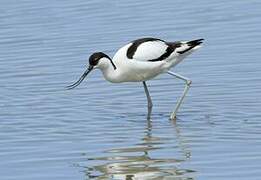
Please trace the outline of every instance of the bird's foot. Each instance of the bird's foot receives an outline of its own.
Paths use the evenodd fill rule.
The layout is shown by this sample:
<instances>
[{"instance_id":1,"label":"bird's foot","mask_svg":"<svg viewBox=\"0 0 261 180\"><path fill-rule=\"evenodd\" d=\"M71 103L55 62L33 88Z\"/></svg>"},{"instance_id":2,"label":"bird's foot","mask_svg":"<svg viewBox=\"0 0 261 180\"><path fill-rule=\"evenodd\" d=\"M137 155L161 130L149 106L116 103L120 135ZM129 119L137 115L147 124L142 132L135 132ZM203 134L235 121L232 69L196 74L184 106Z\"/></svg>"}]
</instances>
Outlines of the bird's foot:
<instances>
[{"instance_id":1,"label":"bird's foot","mask_svg":"<svg viewBox=\"0 0 261 180\"><path fill-rule=\"evenodd\" d=\"M172 113L170 117L170 120L176 121L177 115L176 117L176 113Z\"/></svg>"}]
</instances>

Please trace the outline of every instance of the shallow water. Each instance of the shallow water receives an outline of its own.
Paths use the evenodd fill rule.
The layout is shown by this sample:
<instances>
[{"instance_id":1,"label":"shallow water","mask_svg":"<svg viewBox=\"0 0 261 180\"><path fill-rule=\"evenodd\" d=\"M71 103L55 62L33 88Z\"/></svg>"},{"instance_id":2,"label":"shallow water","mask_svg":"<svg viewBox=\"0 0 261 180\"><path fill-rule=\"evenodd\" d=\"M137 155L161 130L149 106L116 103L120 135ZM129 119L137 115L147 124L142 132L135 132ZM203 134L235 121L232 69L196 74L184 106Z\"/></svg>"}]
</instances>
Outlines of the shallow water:
<instances>
[{"instance_id":1,"label":"shallow water","mask_svg":"<svg viewBox=\"0 0 261 180\"><path fill-rule=\"evenodd\" d=\"M168 179L187 180L240 179L257 180L261 175L261 122L261 91L260 56L261 36L260 15L261 3L256 0L242 1L211 1L202 0L193 2L181 0L160 2L155 0L146 2L137 1L86 1L82 0L68 1L53 1L11 0L2 2L0 8L0 85L0 174L2 180L69 179ZM181 108L176 122L169 121L168 117L185 84L165 74L148 83L154 103L151 122L146 121L146 100L142 85L134 83L112 84L104 81L99 71L93 73L76 89L68 91L63 88L77 79L85 69L88 57L93 51L103 51L112 56L117 49L131 40L145 36L151 36L169 40L205 38L204 47L177 66L174 70L191 79L193 84Z\"/></svg>"}]
</instances>

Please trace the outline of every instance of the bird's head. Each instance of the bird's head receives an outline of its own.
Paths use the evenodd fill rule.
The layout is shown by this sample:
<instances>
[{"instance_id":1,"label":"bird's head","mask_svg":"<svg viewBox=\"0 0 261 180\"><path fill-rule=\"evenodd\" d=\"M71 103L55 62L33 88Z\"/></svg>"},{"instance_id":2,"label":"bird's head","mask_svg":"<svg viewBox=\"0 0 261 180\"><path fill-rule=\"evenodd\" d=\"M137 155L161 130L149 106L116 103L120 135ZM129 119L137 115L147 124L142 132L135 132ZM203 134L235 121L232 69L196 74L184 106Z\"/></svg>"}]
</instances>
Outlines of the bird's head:
<instances>
[{"instance_id":1,"label":"bird's head","mask_svg":"<svg viewBox=\"0 0 261 180\"><path fill-rule=\"evenodd\" d=\"M96 52L92 54L89 58L89 68L95 68L93 69L97 68L102 69L106 67L107 66L111 63L113 65L114 69L116 69L114 64L109 56L102 52Z\"/></svg>"},{"instance_id":2,"label":"bird's head","mask_svg":"<svg viewBox=\"0 0 261 180\"><path fill-rule=\"evenodd\" d=\"M71 85L67 86L68 89L72 89L79 85L90 72L94 69L104 69L106 68L111 64L115 70L117 68L109 56L102 52L94 52L89 58L89 65L87 69L80 78L80 79Z\"/></svg>"}]
</instances>

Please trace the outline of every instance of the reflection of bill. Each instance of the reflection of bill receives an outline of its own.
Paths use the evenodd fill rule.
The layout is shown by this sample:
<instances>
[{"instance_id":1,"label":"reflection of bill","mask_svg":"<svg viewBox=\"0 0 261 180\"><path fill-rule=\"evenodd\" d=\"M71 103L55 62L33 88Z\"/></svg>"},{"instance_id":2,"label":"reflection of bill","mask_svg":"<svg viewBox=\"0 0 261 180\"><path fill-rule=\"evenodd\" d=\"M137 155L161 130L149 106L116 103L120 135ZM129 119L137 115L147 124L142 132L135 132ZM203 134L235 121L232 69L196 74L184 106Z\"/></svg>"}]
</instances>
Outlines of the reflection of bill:
<instances>
[{"instance_id":1,"label":"reflection of bill","mask_svg":"<svg viewBox=\"0 0 261 180\"><path fill-rule=\"evenodd\" d=\"M192 180L193 178L191 173L196 171L191 170L179 168L179 167L184 161L188 160L190 152L186 148L180 136L180 132L175 123L174 128L177 135L179 149L184 153L184 157L180 159L176 158L152 158L153 152L156 150L164 150L166 147L166 143L168 139L156 137L152 136L152 128L151 123L148 123L145 136L141 139L142 142L133 147L121 148L112 149L106 152L111 156L96 158L91 160L98 161L104 161L104 164L86 168L86 175L89 179L96 178L94 179L105 180L109 179L116 180L152 180L161 179ZM94 174L100 174L96 176ZM172 149L175 151L175 148Z\"/></svg>"}]
</instances>

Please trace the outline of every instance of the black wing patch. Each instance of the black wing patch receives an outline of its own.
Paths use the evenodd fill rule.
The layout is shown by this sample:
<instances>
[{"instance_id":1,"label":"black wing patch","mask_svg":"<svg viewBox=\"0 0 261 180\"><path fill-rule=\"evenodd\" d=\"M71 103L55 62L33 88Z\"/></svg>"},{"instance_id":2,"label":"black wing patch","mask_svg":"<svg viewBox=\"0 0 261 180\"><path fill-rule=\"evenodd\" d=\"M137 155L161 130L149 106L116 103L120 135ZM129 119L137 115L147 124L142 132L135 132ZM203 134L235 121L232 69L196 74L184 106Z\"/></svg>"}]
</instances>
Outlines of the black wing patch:
<instances>
[{"instance_id":1,"label":"black wing patch","mask_svg":"<svg viewBox=\"0 0 261 180\"><path fill-rule=\"evenodd\" d=\"M168 47L166 49L165 53L163 54L159 57L154 59L148 60L149 61L153 62L157 61L161 61L167 58L174 52L176 48L181 47L181 42L166 42L162 40L161 39L148 37L149 38L144 38L138 39L132 42L132 45L128 48L127 53L127 57L130 59L132 59L135 54L136 51L139 46L143 43L151 41L161 41L165 43Z\"/></svg>"},{"instance_id":2,"label":"black wing patch","mask_svg":"<svg viewBox=\"0 0 261 180\"><path fill-rule=\"evenodd\" d=\"M147 37L149 38L144 38L138 39L132 42L132 45L128 48L127 53L127 57L130 59L132 59L139 45L140 45L145 42L154 41L162 41L162 40L155 38Z\"/></svg>"},{"instance_id":3,"label":"black wing patch","mask_svg":"<svg viewBox=\"0 0 261 180\"><path fill-rule=\"evenodd\" d=\"M165 53L163 54L158 58L150 60L148 60L154 62L157 61L161 61L169 57L175 50L177 48L181 46L181 43L179 42L166 42L166 43L168 46Z\"/></svg>"},{"instance_id":4,"label":"black wing patch","mask_svg":"<svg viewBox=\"0 0 261 180\"><path fill-rule=\"evenodd\" d=\"M165 52L158 57L154 59L148 59L145 61L150 61L152 62L165 60L167 58L178 48L184 46L182 45L186 45L189 46L185 49L177 51L177 53L181 54L185 53L189 51L195 47L201 44L204 39L198 39L186 42L182 42L178 41L174 42L166 42L160 39L156 38L146 37L148 38L144 38L138 39L132 42L132 43L128 49L127 52L127 57L132 60L139 46L143 43L153 41L160 41L163 43L165 43L166 47Z\"/></svg>"}]
</instances>

